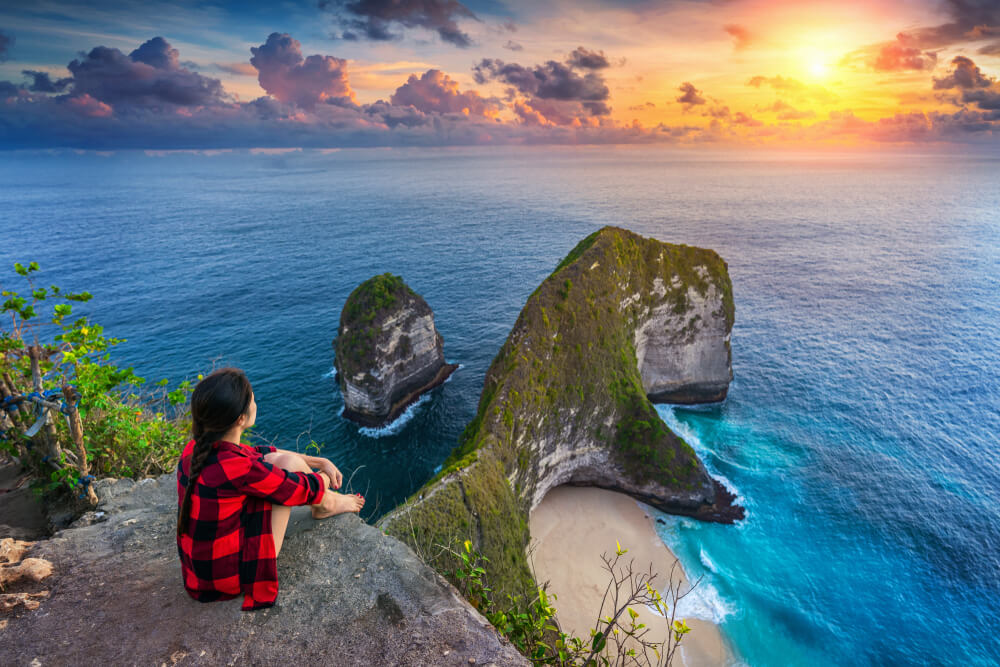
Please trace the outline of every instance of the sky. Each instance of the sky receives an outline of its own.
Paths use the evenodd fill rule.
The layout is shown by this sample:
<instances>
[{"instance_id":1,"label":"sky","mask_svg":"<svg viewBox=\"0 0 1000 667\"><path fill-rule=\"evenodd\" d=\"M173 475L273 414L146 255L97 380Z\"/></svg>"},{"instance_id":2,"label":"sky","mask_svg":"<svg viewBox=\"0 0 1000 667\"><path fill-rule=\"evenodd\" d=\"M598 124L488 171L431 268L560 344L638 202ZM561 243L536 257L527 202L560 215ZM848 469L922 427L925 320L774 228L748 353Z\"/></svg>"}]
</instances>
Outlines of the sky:
<instances>
[{"instance_id":1,"label":"sky","mask_svg":"<svg viewBox=\"0 0 1000 667\"><path fill-rule=\"evenodd\" d=\"M721 0L653 2L642 0L286 0L282 2L99 0L72 2L10 0L0 4L0 149L187 150L318 148L500 144L646 144L749 146L807 146L972 145L1000 148L1000 0Z\"/></svg>"}]
</instances>

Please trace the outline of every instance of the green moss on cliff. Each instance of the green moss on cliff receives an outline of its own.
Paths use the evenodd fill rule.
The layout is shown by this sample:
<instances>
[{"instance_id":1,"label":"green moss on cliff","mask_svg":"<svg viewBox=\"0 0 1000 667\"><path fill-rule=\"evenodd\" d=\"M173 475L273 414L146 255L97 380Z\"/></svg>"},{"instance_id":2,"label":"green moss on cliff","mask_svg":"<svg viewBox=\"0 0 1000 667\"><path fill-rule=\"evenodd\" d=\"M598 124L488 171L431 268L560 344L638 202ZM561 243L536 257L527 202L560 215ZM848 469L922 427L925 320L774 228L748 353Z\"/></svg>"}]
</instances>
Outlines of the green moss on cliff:
<instances>
[{"instance_id":1,"label":"green moss on cliff","mask_svg":"<svg viewBox=\"0 0 1000 667\"><path fill-rule=\"evenodd\" d=\"M649 480L679 491L693 489L704 477L693 449L664 425L643 390L634 344L635 330L654 308L682 314L689 308L688 288L706 296L713 286L720 292L727 330L731 329L735 311L726 264L714 251L646 239L624 229L605 227L579 243L530 297L487 373L476 416L468 425L440 473L388 520L390 531L405 540L421 539L424 546L471 539L491 562L492 586L520 594L533 590L525 557L529 503L539 475L537 455L529 443L594 441L605 444L626 474L639 483ZM454 505L460 493L465 508ZM687 323L693 334L697 323Z\"/></svg>"},{"instance_id":2,"label":"green moss on cliff","mask_svg":"<svg viewBox=\"0 0 1000 667\"><path fill-rule=\"evenodd\" d=\"M442 547L452 547L468 539L489 558L491 581L501 597L507 593L520 594L535 588L525 557L529 539L527 513L510 486L499 461L487 453L461 476L453 476L441 483L430 483L408 501L397 513L397 518L386 526L387 533L409 544L431 565L457 585L447 557L442 554Z\"/></svg>"}]
</instances>

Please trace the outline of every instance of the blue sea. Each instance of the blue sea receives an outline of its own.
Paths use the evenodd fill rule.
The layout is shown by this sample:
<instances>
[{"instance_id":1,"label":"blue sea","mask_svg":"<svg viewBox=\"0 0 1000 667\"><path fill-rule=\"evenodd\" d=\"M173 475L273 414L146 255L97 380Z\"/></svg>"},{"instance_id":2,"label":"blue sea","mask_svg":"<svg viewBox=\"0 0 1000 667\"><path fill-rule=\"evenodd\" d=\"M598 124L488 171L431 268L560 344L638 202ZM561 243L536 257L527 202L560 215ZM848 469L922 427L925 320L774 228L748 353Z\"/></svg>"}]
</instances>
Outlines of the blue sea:
<instances>
[{"instance_id":1,"label":"blue sea","mask_svg":"<svg viewBox=\"0 0 1000 667\"><path fill-rule=\"evenodd\" d=\"M695 446L712 472L736 491L749 512L746 521L729 527L664 516L661 535L693 577L703 576L684 612L718 621L737 661L750 665L990 665L1000 661L1000 235L1000 159L941 153L787 153L599 147L537 147L150 156L138 151L102 156L69 152L0 154L0 285L19 288L11 263L38 261L42 283L94 293L82 311L126 342L114 349L115 359L153 381L167 376L173 384L223 364L243 367L256 388L259 435L300 451L314 439L367 497L369 519L384 513L432 476L474 414L486 371L530 294L577 241L603 225L614 224L664 241L714 248L729 262L737 318L732 337L734 379L725 403L708 406L660 406L661 416ZM388 430L364 431L340 418L342 403L332 375L332 348L342 304L356 284L386 270L400 275L433 307L448 359L462 368Z\"/></svg>"}]
</instances>

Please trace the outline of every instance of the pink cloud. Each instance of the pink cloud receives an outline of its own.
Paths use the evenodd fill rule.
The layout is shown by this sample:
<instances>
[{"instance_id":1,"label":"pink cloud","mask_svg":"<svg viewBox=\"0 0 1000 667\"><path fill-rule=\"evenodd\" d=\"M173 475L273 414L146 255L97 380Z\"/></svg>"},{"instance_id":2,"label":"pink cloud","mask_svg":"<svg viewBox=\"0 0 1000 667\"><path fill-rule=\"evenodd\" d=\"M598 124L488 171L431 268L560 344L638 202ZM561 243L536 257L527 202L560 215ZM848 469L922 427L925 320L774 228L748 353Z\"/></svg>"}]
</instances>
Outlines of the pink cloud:
<instances>
[{"instance_id":1,"label":"pink cloud","mask_svg":"<svg viewBox=\"0 0 1000 667\"><path fill-rule=\"evenodd\" d=\"M66 98L66 104L75 112L81 115L95 118L112 116L113 110L111 106L92 97L88 94L84 93L83 95Z\"/></svg>"},{"instance_id":2,"label":"pink cloud","mask_svg":"<svg viewBox=\"0 0 1000 667\"><path fill-rule=\"evenodd\" d=\"M418 78L415 74L410 76L407 81L395 91L390 100L393 105L402 106L409 105L423 112L457 113L493 118L497 116L502 107L502 103L494 98L485 98L475 91L460 91L458 83L439 70L431 69Z\"/></svg>"},{"instance_id":3,"label":"pink cloud","mask_svg":"<svg viewBox=\"0 0 1000 667\"><path fill-rule=\"evenodd\" d=\"M300 43L286 34L272 33L263 45L250 48L253 56L249 62L258 70L258 80L262 88L270 95L283 102L290 103L309 110L319 103L327 103L356 106L357 102L348 80L347 61L332 56L314 55L303 58Z\"/></svg>"}]
</instances>

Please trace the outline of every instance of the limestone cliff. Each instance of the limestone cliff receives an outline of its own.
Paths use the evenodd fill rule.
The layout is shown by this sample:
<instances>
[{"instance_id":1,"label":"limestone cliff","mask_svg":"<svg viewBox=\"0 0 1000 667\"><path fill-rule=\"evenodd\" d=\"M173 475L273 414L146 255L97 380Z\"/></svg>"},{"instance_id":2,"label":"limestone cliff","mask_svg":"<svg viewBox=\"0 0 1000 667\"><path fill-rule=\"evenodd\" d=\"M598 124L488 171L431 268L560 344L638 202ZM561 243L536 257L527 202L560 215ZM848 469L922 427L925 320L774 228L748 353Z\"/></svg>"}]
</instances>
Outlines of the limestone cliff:
<instances>
[{"instance_id":1,"label":"limestone cliff","mask_svg":"<svg viewBox=\"0 0 1000 667\"><path fill-rule=\"evenodd\" d=\"M335 364L345 405L344 416L367 426L381 426L393 420L423 393L443 382L458 366L445 363L442 338L435 328L433 314L426 301L406 285L401 278L387 273L373 277L363 283L350 294L343 308L335 348Z\"/></svg>"},{"instance_id":2,"label":"limestone cliff","mask_svg":"<svg viewBox=\"0 0 1000 667\"><path fill-rule=\"evenodd\" d=\"M37 586L50 592L37 600L37 610L16 609L13 616L0 617L0 665L260 665L285 664L374 665L528 665L527 661L480 616L456 591L403 544L350 514L314 522L307 508L295 508L278 562L280 590L276 607L255 612L240 612L240 599L204 604L192 600L183 589L174 536L177 500L175 475L140 481L97 482L101 505L69 529L35 545L29 555L52 562L54 573Z\"/></svg>"},{"instance_id":3,"label":"limestone cliff","mask_svg":"<svg viewBox=\"0 0 1000 667\"><path fill-rule=\"evenodd\" d=\"M743 511L709 474L690 446L665 426L648 398L688 401L721 400L732 376L729 335L735 318L732 291L726 264L714 251L646 239L621 228L605 227L581 241L529 298L508 338L487 373L477 413L438 476L379 523L391 533L424 549L468 538L489 558L496 584L514 593L533 590L524 554L529 539L527 516L551 488L561 484L585 484L621 491L664 510L708 520L729 521L742 517Z\"/></svg>"}]
</instances>

